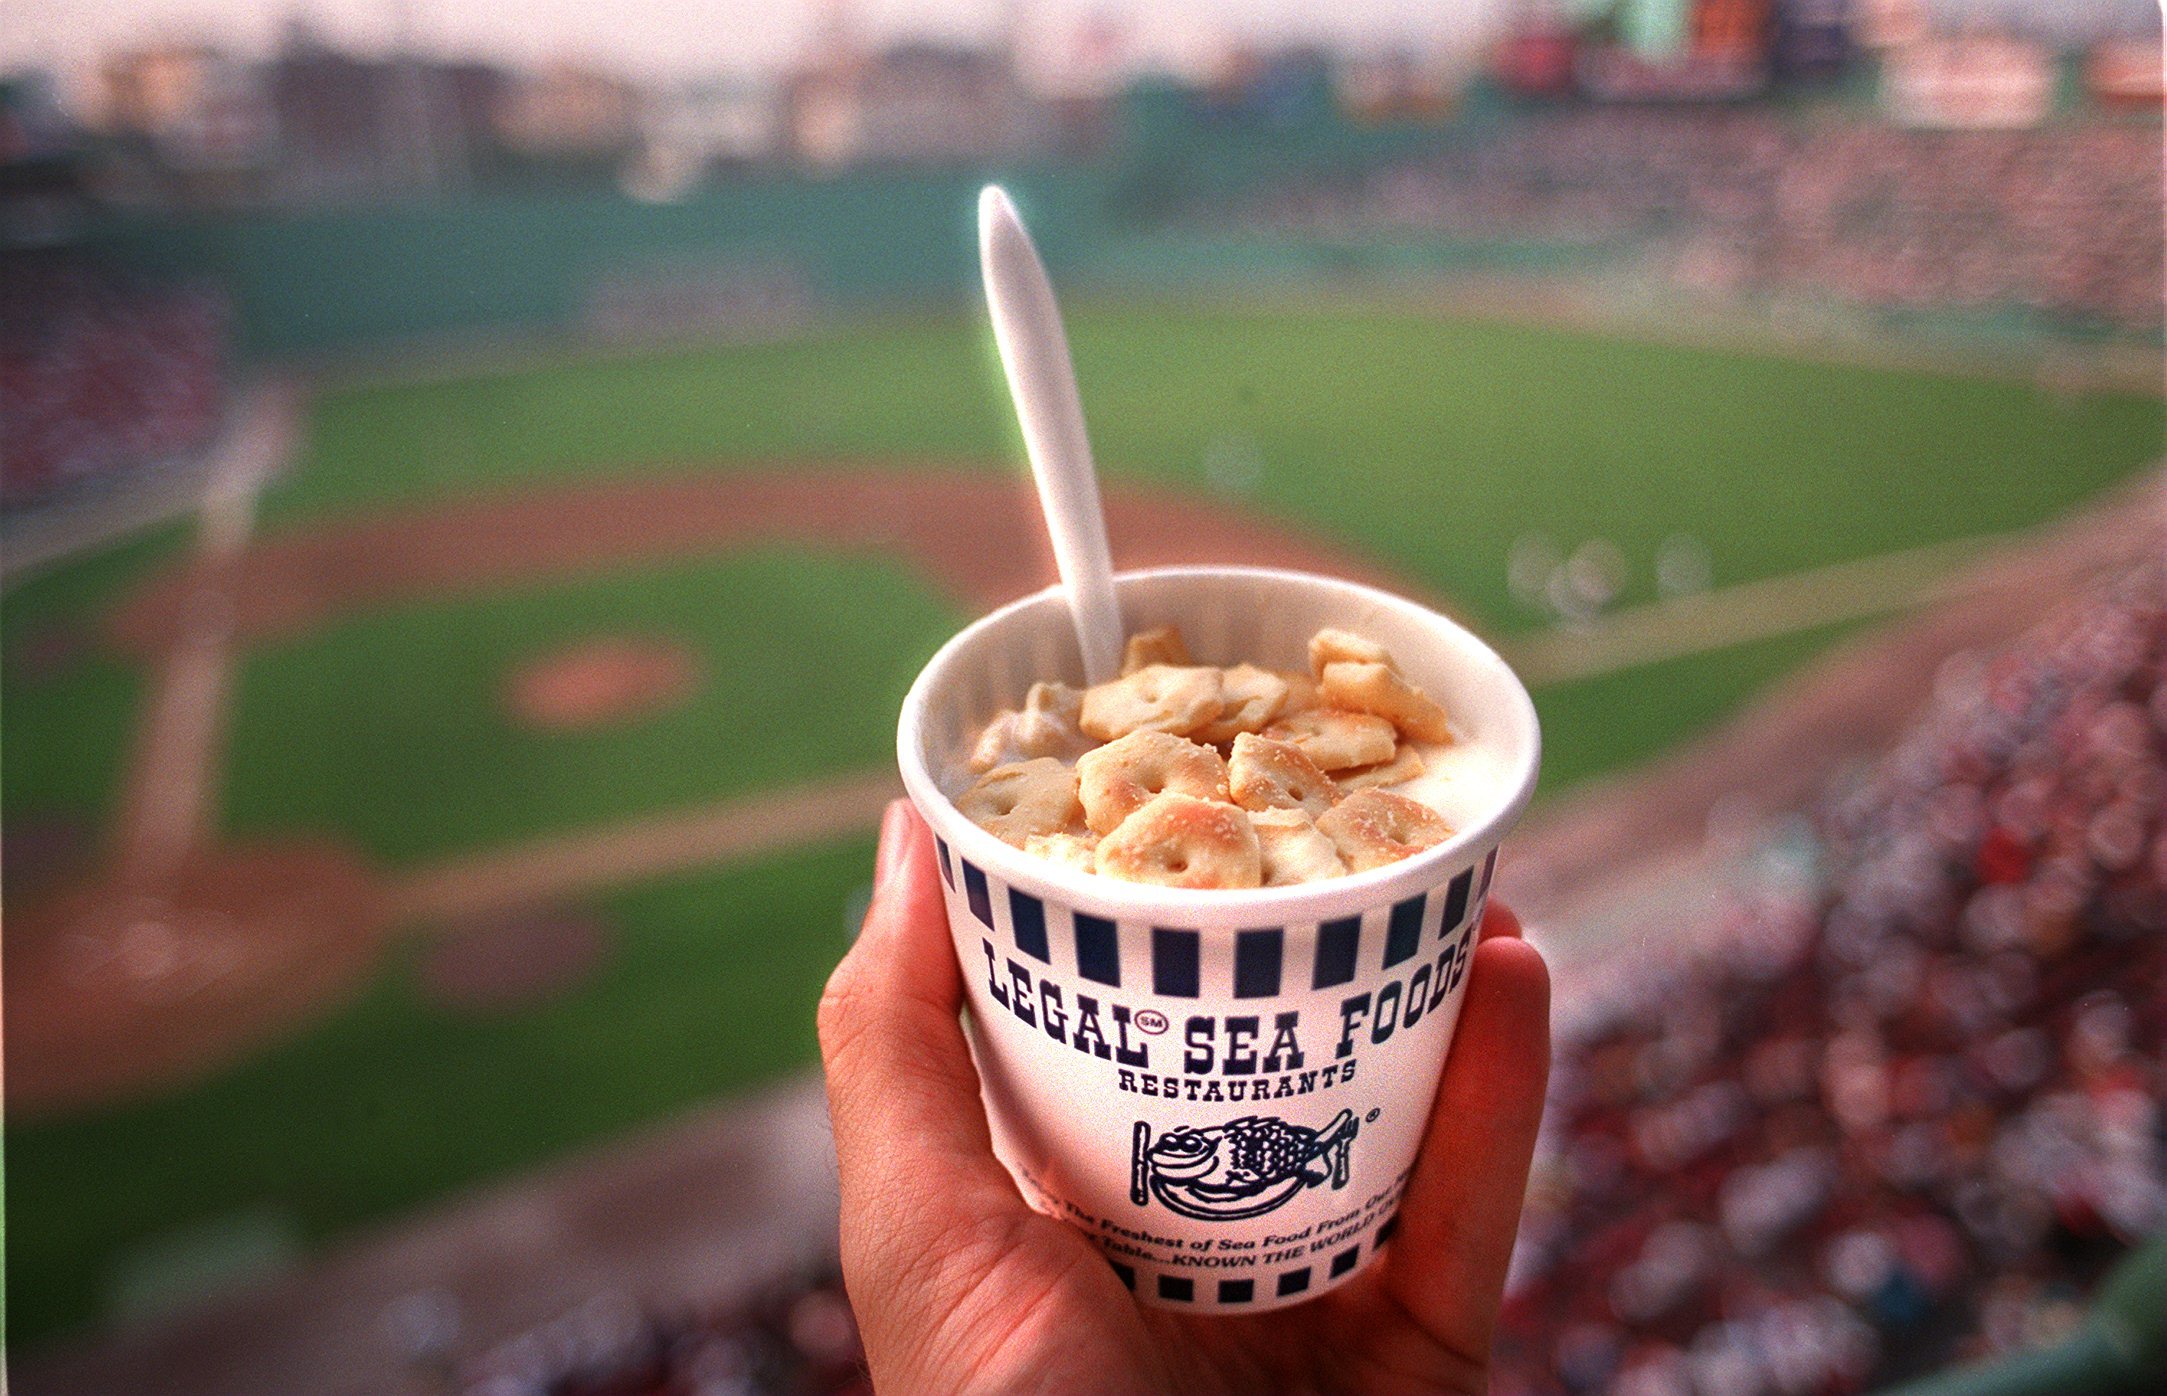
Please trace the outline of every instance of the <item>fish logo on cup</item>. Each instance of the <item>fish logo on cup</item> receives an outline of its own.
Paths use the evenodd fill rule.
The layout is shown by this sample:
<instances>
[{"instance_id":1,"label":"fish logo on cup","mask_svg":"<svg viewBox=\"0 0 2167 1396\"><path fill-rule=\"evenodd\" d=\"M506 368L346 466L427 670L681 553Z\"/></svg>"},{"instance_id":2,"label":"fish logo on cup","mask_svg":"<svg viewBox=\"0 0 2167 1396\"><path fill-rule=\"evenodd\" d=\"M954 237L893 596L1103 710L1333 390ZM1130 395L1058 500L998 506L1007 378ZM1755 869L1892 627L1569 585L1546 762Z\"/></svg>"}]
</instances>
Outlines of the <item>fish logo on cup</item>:
<instances>
[{"instance_id":1,"label":"fish logo on cup","mask_svg":"<svg viewBox=\"0 0 2167 1396\"><path fill-rule=\"evenodd\" d=\"M1131 1202L1146 1207L1152 1197L1176 1214L1205 1221L1231 1221L1260 1216L1284 1205L1305 1188L1325 1185L1342 1190L1349 1180L1348 1157L1360 1126L1351 1111L1343 1110L1320 1131L1271 1116L1244 1116L1210 1128L1178 1127L1153 1139L1150 1123L1140 1120L1132 1127Z\"/></svg>"}]
</instances>

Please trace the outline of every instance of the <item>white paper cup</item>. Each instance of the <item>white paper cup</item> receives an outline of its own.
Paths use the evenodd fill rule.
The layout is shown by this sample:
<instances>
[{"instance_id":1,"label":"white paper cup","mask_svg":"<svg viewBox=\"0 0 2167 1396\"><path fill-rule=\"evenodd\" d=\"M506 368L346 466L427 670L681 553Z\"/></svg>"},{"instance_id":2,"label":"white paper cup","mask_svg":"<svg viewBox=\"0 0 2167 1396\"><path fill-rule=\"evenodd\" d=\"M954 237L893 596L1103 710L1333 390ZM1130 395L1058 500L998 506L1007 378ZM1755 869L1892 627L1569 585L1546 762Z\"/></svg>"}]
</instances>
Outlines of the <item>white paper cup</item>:
<instances>
[{"instance_id":1,"label":"white paper cup","mask_svg":"<svg viewBox=\"0 0 2167 1396\"><path fill-rule=\"evenodd\" d=\"M1441 810L1457 831L1447 842L1382 869L1293 887L1224 891L1161 888L1076 872L1019 851L964 819L942 789L980 727L1041 679L1082 682L1081 660L1061 592L1052 588L993 612L946 643L915 682L901 710L898 757L908 793L936 835L950 926L967 985L971 1036L996 1150L1033 1206L1089 1233L1141 1302L1198 1312L1254 1312L1304 1301L1359 1273L1389 1241L1461 1005L1467 968L1500 840L1532 795L1540 757L1536 716L1525 689L1497 654L1458 624L1412 601L1337 579L1262 568L1165 568L1117 576L1124 617L1132 630L1177 623L1201 662L1304 669L1309 636L1330 624L1385 644L1407 677L1444 704L1457 735Z\"/></svg>"}]
</instances>

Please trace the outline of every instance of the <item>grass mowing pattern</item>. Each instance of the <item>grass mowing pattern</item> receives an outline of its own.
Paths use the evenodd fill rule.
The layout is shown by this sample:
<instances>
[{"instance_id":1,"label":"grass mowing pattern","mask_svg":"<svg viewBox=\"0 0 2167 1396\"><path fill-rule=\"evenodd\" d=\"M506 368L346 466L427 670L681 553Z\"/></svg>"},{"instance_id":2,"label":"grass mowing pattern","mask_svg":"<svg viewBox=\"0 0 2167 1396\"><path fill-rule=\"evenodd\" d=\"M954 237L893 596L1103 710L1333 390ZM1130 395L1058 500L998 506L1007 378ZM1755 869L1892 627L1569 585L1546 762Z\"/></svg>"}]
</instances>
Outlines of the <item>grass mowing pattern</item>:
<instances>
[{"instance_id":1,"label":"grass mowing pattern","mask_svg":"<svg viewBox=\"0 0 2167 1396\"><path fill-rule=\"evenodd\" d=\"M775 1078L814 1059L813 1010L826 973L846 946L845 909L865 894L872 846L861 840L724 872L677 878L597 900L621 936L597 976L568 997L523 1010L472 1016L433 1005L414 990L412 945L397 953L391 972L307 1032L176 1095L64 1121L8 1126L10 1328L19 1343L48 1337L97 1314L116 1262L144 1239L235 1214L286 1216L310 1243L570 1149Z\"/></svg>"},{"instance_id":2,"label":"grass mowing pattern","mask_svg":"<svg viewBox=\"0 0 2167 1396\"><path fill-rule=\"evenodd\" d=\"M302 640L250 653L242 670L227 762L226 827L234 837L301 830L338 832L387 864L411 862L892 764L895 714L911 678L961 618L906 566L886 558L764 548L718 560L674 564L356 615ZM585 638L654 635L686 647L702 675L695 693L677 707L633 722L568 732L533 731L509 716L502 693L508 673Z\"/></svg>"}]
</instances>

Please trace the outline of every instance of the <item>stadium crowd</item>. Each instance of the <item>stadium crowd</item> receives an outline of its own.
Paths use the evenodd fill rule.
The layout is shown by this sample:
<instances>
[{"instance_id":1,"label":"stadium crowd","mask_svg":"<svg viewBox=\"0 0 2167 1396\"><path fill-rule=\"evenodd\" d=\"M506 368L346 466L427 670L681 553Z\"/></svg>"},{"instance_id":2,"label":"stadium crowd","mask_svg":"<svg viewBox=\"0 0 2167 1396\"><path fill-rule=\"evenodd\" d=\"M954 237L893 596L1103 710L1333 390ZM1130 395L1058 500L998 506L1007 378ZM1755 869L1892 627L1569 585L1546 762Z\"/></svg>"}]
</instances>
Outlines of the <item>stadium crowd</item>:
<instances>
[{"instance_id":1,"label":"stadium crowd","mask_svg":"<svg viewBox=\"0 0 2167 1396\"><path fill-rule=\"evenodd\" d=\"M1499 1343L1496 1391L1521 1396L1614 1390L1627 1396L1796 1396L1857 1391L1956 1361L2051 1342L2075 1321L2090 1285L2132 1243L2167 1224L2167 821L2167 572L2155 565L2129 576L1997 659L1953 674L1911 737L1813 812L1817 875L1740 896L1689 960L1651 964L1563 1041ZM846 1302L832 1273L705 1318L576 1317L505 1348L462 1384L469 1396L713 1396L865 1390Z\"/></svg>"},{"instance_id":2,"label":"stadium crowd","mask_svg":"<svg viewBox=\"0 0 2167 1396\"><path fill-rule=\"evenodd\" d=\"M0 442L0 503L13 510L203 449L218 429L226 396L228 307L219 294L202 288L150 288L122 280L75 259L58 263L29 257L0 263Z\"/></svg>"},{"instance_id":3,"label":"stadium crowd","mask_svg":"<svg viewBox=\"0 0 2167 1396\"><path fill-rule=\"evenodd\" d=\"M624 1304L594 1304L519 1337L484 1356L458 1385L464 1396L870 1396L856 1326L838 1274L826 1271L790 1279L735 1306L706 1314L648 1315Z\"/></svg>"},{"instance_id":4,"label":"stadium crowd","mask_svg":"<svg viewBox=\"0 0 2167 1396\"><path fill-rule=\"evenodd\" d=\"M1922 727L1816 817L1827 887L1798 896L1742 899L1698 961L1643 985L1561 1051L1500 1350L1503 1393L1615 1391L1634 1396L1767 1396L1860 1390L1956 1360L2052 1341L2077 1318L2079 1297L2122 1250L2167 1223L2162 1113L2167 997L2167 578L2148 568L2068 623L1949 685Z\"/></svg>"},{"instance_id":5,"label":"stadium crowd","mask_svg":"<svg viewBox=\"0 0 2167 1396\"><path fill-rule=\"evenodd\" d=\"M1424 158L1338 179L1278 188L1262 198L1254 215L1267 224L1355 237L1408 229L1482 238L1539 238L1643 247L1661 273L1688 287L1732 294L1809 293L1902 310L2020 307L2078 325L2152 334L2161 329L2161 131L2156 124L2082 121L2023 131L1920 131L1860 118L1800 120L1769 111L1669 112L1610 106L1517 121Z\"/></svg>"}]
</instances>

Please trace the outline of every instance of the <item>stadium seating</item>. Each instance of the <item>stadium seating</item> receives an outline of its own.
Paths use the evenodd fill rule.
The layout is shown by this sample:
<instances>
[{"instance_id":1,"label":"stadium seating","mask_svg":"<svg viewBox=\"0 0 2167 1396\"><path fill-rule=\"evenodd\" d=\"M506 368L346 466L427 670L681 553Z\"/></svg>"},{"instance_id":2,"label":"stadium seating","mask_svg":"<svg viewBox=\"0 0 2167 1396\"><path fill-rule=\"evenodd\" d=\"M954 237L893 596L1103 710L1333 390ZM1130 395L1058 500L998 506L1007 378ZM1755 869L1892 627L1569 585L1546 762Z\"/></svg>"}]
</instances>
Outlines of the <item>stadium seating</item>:
<instances>
[{"instance_id":1,"label":"stadium seating","mask_svg":"<svg viewBox=\"0 0 2167 1396\"><path fill-rule=\"evenodd\" d=\"M47 501L203 449L219 427L227 388L226 304L218 293L204 288L152 289L115 278L82 261L22 260L0 269L0 441L0 504L11 510Z\"/></svg>"},{"instance_id":2,"label":"stadium seating","mask_svg":"<svg viewBox=\"0 0 2167 1396\"><path fill-rule=\"evenodd\" d=\"M1355 232L1426 230L1480 238L1539 238L1627 247L1684 288L1730 294L1780 292L1826 295L1892 310L2015 309L2098 330L2158 334L2162 322L2158 125L2083 120L2032 131L1921 132L1858 117L1800 121L1769 110L1679 114L1628 108L1598 108L1515 121L1438 154L1339 180L1304 178L1262 196L1254 213L1273 226Z\"/></svg>"},{"instance_id":3,"label":"stadium seating","mask_svg":"<svg viewBox=\"0 0 2167 1396\"><path fill-rule=\"evenodd\" d=\"M705 1314L645 1315L624 1307L591 1305L490 1351L462 1375L458 1389L466 1396L676 1396L710 1392L747 1396L869 1396L857 1331L839 1277L831 1272L794 1278L739 1304Z\"/></svg>"},{"instance_id":4,"label":"stadium seating","mask_svg":"<svg viewBox=\"0 0 2167 1396\"><path fill-rule=\"evenodd\" d=\"M1870 773L1816 812L1826 891L1733 907L1715 948L1690 969L1651 984L1562 1051L1504 1327L1502 1392L1829 1392L1865 1389L1952 1361L2051 1341L2073 1322L2078 1298L2122 1250L2167 1222L2167 1165L2162 1156L2162 1009L2167 1006L2167 843L2160 826L2167 772L2167 591L2149 569L2031 643L1948 682L1930 717Z\"/></svg>"}]
</instances>

